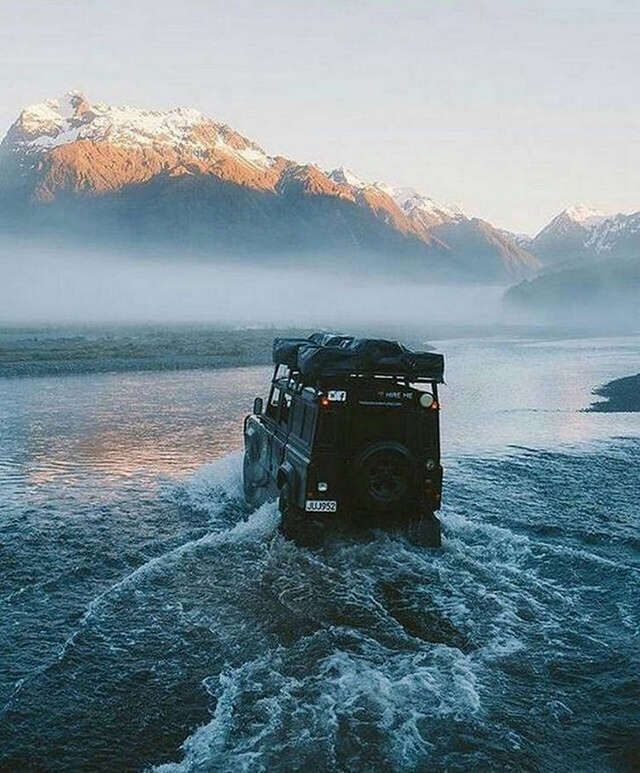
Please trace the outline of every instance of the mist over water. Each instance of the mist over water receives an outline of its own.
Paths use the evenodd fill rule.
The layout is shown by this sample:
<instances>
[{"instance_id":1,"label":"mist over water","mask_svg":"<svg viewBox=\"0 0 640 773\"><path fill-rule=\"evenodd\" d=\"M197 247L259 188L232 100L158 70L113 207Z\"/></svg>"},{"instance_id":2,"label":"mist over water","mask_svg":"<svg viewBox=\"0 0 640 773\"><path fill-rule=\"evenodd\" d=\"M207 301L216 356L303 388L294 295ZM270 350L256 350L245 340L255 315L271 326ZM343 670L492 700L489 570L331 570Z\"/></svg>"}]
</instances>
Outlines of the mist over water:
<instances>
[{"instance_id":1,"label":"mist over water","mask_svg":"<svg viewBox=\"0 0 640 773\"><path fill-rule=\"evenodd\" d=\"M241 261L210 262L146 256L136 258L95 252L75 253L55 248L6 245L0 247L0 324L122 322L186 322L256 324L301 324L307 327L317 325L458 323L490 325L502 320L501 301L502 287L470 285L462 286L422 284L395 277L359 276L348 270L341 271L320 256L313 261L306 255L297 269L278 266L253 267Z\"/></svg>"},{"instance_id":2,"label":"mist over water","mask_svg":"<svg viewBox=\"0 0 640 773\"><path fill-rule=\"evenodd\" d=\"M171 254L105 252L90 248L71 250L59 243L0 241L0 325L63 325L148 323L162 325L189 323L246 326L266 325L348 330L350 326L392 338L404 327L437 334L512 331L589 334L640 332L640 310L633 285L609 288L605 282L597 293L579 286L565 290L566 297L557 301L543 297L537 302L520 303L516 298L527 297L527 283L508 293L505 285L469 284L443 284L426 280L414 281L402 275L381 275L373 266L370 275L346 261L343 268L335 258L308 255L277 262L272 255L235 257L215 255L200 259Z\"/></svg>"}]
</instances>

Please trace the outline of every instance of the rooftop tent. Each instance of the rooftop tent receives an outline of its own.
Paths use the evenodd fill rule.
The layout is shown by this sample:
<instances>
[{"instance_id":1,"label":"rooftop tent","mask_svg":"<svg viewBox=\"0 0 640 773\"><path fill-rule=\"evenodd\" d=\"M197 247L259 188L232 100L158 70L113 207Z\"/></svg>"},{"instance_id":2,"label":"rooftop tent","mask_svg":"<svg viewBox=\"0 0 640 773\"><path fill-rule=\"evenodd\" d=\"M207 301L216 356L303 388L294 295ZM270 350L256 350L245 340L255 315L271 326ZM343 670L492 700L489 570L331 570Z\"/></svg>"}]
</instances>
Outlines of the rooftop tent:
<instances>
[{"instance_id":1,"label":"rooftop tent","mask_svg":"<svg viewBox=\"0 0 640 773\"><path fill-rule=\"evenodd\" d=\"M310 335L308 340L317 345L334 347L345 345L354 341L354 337L350 336L338 335L330 333L315 333Z\"/></svg>"},{"instance_id":2,"label":"rooftop tent","mask_svg":"<svg viewBox=\"0 0 640 773\"><path fill-rule=\"evenodd\" d=\"M429 352L413 352L397 342L380 339L360 339L344 336L333 336L325 334L315 334L308 339L275 339L273 351L274 364L284 364L300 372L305 378L316 381L323 376L350 374L354 373L363 374L400 375L409 378L422 378L442 382L444 375L444 360L443 355Z\"/></svg>"},{"instance_id":3,"label":"rooftop tent","mask_svg":"<svg viewBox=\"0 0 640 773\"><path fill-rule=\"evenodd\" d=\"M315 380L323 376L354 373L361 374L376 374L401 375L410 378L428 378L442 383L444 375L444 360L443 355L429 352L412 352L397 342L380 339L353 339L336 346L317 346L313 344L300 345L297 353L298 369L305 378Z\"/></svg>"},{"instance_id":4,"label":"rooftop tent","mask_svg":"<svg viewBox=\"0 0 640 773\"><path fill-rule=\"evenodd\" d=\"M299 349L301 345L309 345L310 340L306 338L275 338L273 342L273 364L277 366L282 364L296 370L298 369L297 357Z\"/></svg>"}]
</instances>

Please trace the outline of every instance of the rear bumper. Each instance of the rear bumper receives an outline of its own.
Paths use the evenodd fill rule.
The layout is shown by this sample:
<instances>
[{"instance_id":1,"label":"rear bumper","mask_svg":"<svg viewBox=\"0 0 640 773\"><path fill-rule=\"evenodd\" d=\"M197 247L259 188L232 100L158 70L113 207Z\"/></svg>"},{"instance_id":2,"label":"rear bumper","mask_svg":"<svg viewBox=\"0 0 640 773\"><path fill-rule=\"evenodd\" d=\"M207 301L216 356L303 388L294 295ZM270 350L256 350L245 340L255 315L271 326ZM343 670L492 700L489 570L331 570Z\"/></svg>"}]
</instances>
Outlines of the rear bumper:
<instances>
[{"instance_id":1,"label":"rear bumper","mask_svg":"<svg viewBox=\"0 0 640 773\"><path fill-rule=\"evenodd\" d=\"M307 514L328 513L334 518L370 518L376 511L376 507L358 492L358 488L354 483L355 471L346 466L339 475L335 470L324 470L319 473L317 464L311 468L311 473L305 481L307 486L298 486L295 506ZM440 465L429 471L424 471L424 466L420 465L413 473L411 483L402 503L389 510L377 507L377 512L382 519L391 517L412 519L425 512L435 512L441 508L443 470ZM326 492L318 490L318 480L325 481Z\"/></svg>"},{"instance_id":2,"label":"rear bumper","mask_svg":"<svg viewBox=\"0 0 640 773\"><path fill-rule=\"evenodd\" d=\"M397 509L385 511L374 511L366 508L350 505L348 501L322 500L324 501L314 500L311 503L308 499L300 517L326 522L326 525L344 523L367 527L374 525L381 528L412 523L426 515L433 514L436 508L426 501L417 501L409 502Z\"/></svg>"},{"instance_id":3,"label":"rear bumper","mask_svg":"<svg viewBox=\"0 0 640 773\"><path fill-rule=\"evenodd\" d=\"M441 506L441 474L439 479L433 480L427 480L417 493L404 500L402 504L390 509L375 509L362 504L358 499L351 495L342 496L328 492L326 496L311 493L298 504L299 508L307 515L329 515L333 520L349 519L358 521L376 519L382 522L388 520L411 521L425 513L438 511Z\"/></svg>"},{"instance_id":4,"label":"rear bumper","mask_svg":"<svg viewBox=\"0 0 640 773\"><path fill-rule=\"evenodd\" d=\"M338 514L318 513L303 513L293 524L289 522L283 532L286 537L301 545L311 546L321 544L325 539L333 537L343 537L358 538L374 530L403 535L410 541L426 547L437 548L441 546L441 527L439 519L432 511L406 512L399 514L387 515L356 512Z\"/></svg>"}]
</instances>

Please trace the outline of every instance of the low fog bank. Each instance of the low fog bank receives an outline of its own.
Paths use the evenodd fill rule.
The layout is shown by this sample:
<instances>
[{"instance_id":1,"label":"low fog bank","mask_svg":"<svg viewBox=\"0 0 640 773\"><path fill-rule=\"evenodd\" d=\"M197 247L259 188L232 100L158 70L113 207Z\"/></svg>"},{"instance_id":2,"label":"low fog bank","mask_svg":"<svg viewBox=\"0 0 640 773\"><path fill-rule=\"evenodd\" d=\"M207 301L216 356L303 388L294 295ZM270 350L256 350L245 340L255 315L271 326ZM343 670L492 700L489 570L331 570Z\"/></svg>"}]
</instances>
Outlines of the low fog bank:
<instances>
[{"instance_id":1,"label":"low fog bank","mask_svg":"<svg viewBox=\"0 0 640 773\"><path fill-rule=\"evenodd\" d=\"M618 290L602 293L595 297L588 295L582 295L579 289L569 288L564 298L551 302L544 298L536 299L519 305L508 296L504 305L504 318L511 324L520 328L554 330L563 330L573 334L598 335L640 333L640 294Z\"/></svg>"},{"instance_id":2,"label":"low fog bank","mask_svg":"<svg viewBox=\"0 0 640 773\"><path fill-rule=\"evenodd\" d=\"M0 247L0 324L182 322L319 326L436 324L491 327L503 321L501 299L504 288L481 286L429 286L401 281L343 275L334 268L325 270L319 257L315 267L297 271L210 264L182 260L138 261L102 254L71 254L58 250L43 251L25 246Z\"/></svg>"},{"instance_id":3,"label":"low fog bank","mask_svg":"<svg viewBox=\"0 0 640 773\"><path fill-rule=\"evenodd\" d=\"M564 326L597 332L640 332L640 261L638 257L624 258L607 257L592 261L577 261L556 271L548 271L531 280L524 281L509 289L505 296L505 306L510 318L523 324L530 324L542 321L547 325Z\"/></svg>"}]
</instances>

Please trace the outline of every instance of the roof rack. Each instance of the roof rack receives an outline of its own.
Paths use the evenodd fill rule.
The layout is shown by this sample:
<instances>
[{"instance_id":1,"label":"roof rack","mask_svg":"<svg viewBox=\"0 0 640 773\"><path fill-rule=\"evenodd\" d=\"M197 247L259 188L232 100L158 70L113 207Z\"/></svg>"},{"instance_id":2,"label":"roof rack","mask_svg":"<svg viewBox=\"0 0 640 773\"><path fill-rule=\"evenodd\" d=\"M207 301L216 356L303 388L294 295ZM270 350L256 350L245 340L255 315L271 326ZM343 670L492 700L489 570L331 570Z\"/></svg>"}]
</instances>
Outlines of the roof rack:
<instances>
[{"instance_id":1,"label":"roof rack","mask_svg":"<svg viewBox=\"0 0 640 773\"><path fill-rule=\"evenodd\" d=\"M314 381L328 377L356 375L381 375L401 377L406 379L442 382L444 378L444 355L431 352L413 352L396 341L317 333L307 338L275 338L273 346L273 361L276 366L285 365L294 371L298 371L305 380Z\"/></svg>"}]
</instances>

